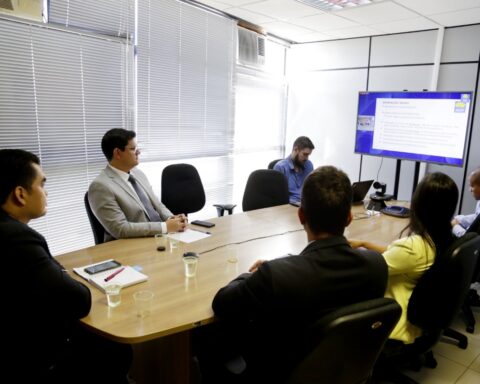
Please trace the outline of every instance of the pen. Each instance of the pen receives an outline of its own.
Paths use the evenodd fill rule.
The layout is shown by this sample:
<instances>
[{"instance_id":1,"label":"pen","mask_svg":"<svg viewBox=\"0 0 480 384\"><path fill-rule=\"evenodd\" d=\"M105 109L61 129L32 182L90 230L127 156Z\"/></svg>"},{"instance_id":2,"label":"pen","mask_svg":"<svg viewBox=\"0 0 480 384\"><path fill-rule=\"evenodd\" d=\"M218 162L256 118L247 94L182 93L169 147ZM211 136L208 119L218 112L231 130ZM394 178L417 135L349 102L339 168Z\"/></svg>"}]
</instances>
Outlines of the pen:
<instances>
[{"instance_id":1,"label":"pen","mask_svg":"<svg viewBox=\"0 0 480 384\"><path fill-rule=\"evenodd\" d=\"M210 235L212 233L207 231L203 231L193 228L188 228L190 229L197 232L208 234Z\"/></svg>"},{"instance_id":2,"label":"pen","mask_svg":"<svg viewBox=\"0 0 480 384\"><path fill-rule=\"evenodd\" d=\"M121 268L108 276L103 280L106 282L107 282L114 278L117 275L122 272L125 268L126 267L123 267Z\"/></svg>"}]
</instances>

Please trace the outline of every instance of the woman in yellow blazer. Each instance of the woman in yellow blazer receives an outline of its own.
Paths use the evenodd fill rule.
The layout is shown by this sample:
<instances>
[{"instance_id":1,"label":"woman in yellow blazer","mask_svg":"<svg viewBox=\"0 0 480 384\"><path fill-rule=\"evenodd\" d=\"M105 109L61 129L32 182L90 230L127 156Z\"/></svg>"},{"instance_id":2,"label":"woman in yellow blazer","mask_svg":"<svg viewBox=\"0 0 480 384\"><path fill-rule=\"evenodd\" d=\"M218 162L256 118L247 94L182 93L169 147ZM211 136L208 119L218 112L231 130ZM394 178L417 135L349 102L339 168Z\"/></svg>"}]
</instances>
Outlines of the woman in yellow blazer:
<instances>
[{"instance_id":1,"label":"woman in yellow blazer","mask_svg":"<svg viewBox=\"0 0 480 384\"><path fill-rule=\"evenodd\" d=\"M453 237L450 224L456 208L458 199L458 188L450 177L440 172L436 172L425 176L418 185L413 196L411 204L411 215L407 227L402 231L401 236L405 231L407 236L395 241L387 247L364 241L350 240L351 246L355 248L360 247L375 250L383 254L388 266L389 276L385 296L395 299L402 308L402 314L400 319L390 336L391 339L399 340L407 344L414 342L415 338L421 335L421 330L407 321L407 307L412 292L421 276L437 261L452 242Z\"/></svg>"}]
</instances>

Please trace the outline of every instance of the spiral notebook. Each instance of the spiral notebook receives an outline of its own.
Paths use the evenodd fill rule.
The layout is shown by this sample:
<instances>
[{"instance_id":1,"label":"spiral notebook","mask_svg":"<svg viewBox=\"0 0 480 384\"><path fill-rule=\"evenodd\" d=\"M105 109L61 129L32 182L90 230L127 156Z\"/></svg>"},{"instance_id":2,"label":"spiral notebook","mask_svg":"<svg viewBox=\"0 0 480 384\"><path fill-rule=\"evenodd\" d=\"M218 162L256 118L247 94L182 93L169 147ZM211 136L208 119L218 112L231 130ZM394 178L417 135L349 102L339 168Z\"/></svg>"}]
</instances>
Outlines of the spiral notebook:
<instances>
[{"instance_id":1,"label":"spiral notebook","mask_svg":"<svg viewBox=\"0 0 480 384\"><path fill-rule=\"evenodd\" d=\"M123 288L140 283L148 280L148 276L130 266L122 265L116 268L94 274L88 274L84 269L104 262L109 260L105 260L98 263L87 265L81 267L73 268L74 272L101 290L105 292L105 287L112 284L117 284L122 286ZM105 279L114 274L116 275L106 282ZM115 273L120 270L122 271L116 274L115 274Z\"/></svg>"}]
</instances>

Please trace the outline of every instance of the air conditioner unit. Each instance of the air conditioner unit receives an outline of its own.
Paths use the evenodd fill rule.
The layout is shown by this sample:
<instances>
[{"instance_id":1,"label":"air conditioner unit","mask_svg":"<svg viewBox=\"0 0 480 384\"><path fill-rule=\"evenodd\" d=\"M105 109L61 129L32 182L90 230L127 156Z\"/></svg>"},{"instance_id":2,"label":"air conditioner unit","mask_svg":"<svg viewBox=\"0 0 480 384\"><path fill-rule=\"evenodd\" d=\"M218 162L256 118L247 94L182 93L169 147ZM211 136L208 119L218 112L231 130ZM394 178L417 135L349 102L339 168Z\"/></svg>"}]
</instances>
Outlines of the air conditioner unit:
<instances>
[{"instance_id":1,"label":"air conditioner unit","mask_svg":"<svg viewBox=\"0 0 480 384\"><path fill-rule=\"evenodd\" d=\"M238 59L239 63L249 66L262 67L265 63L265 37L258 34L258 33L239 27L238 30Z\"/></svg>"},{"instance_id":2,"label":"air conditioner unit","mask_svg":"<svg viewBox=\"0 0 480 384\"><path fill-rule=\"evenodd\" d=\"M45 4L44 0L0 0L0 13L13 16L20 18L42 22L47 22L47 16L46 9L43 8Z\"/></svg>"}]
</instances>

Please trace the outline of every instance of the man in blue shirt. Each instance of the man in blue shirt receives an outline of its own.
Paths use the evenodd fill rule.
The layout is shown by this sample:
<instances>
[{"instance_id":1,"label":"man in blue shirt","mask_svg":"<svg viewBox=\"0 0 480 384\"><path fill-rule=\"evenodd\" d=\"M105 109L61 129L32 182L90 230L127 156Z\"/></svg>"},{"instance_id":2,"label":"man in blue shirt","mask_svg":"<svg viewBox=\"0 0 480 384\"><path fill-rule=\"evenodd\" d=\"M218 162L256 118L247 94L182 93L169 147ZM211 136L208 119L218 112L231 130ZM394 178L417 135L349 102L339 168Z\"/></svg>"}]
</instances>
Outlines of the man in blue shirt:
<instances>
[{"instance_id":1,"label":"man in blue shirt","mask_svg":"<svg viewBox=\"0 0 480 384\"><path fill-rule=\"evenodd\" d=\"M296 203L300 202L301 191L305 179L313 170L313 163L308 159L314 148L315 148L311 140L305 136L300 136L295 141L290 156L280 161L274 166L274 170L281 172L287 177L290 197L290 203Z\"/></svg>"},{"instance_id":2,"label":"man in blue shirt","mask_svg":"<svg viewBox=\"0 0 480 384\"><path fill-rule=\"evenodd\" d=\"M453 230L454 236L460 237L464 235L469 228L480 213L480 168L475 169L469 176L470 190L475 200L477 200L476 208L474 213L466 215L456 215L452 221Z\"/></svg>"}]
</instances>

